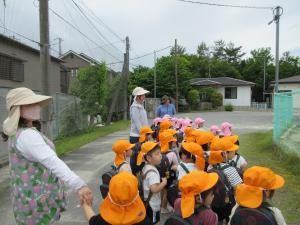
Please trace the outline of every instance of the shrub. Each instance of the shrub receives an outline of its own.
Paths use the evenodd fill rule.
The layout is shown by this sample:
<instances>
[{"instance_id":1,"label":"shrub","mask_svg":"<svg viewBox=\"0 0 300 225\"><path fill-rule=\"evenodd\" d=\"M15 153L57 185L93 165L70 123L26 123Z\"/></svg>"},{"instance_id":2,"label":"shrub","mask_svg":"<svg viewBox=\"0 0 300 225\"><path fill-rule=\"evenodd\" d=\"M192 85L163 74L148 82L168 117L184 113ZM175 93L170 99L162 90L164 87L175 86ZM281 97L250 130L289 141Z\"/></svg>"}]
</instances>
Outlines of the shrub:
<instances>
[{"instance_id":1,"label":"shrub","mask_svg":"<svg viewBox=\"0 0 300 225\"><path fill-rule=\"evenodd\" d=\"M197 108L197 106L200 100L199 98L199 94L198 90L193 89L189 91L188 94L187 98L188 102L191 106L193 108Z\"/></svg>"},{"instance_id":2,"label":"shrub","mask_svg":"<svg viewBox=\"0 0 300 225\"><path fill-rule=\"evenodd\" d=\"M220 93L216 91L212 93L210 98L212 105L213 108L216 108L223 105L223 95Z\"/></svg>"},{"instance_id":3,"label":"shrub","mask_svg":"<svg viewBox=\"0 0 300 225\"><path fill-rule=\"evenodd\" d=\"M225 111L231 111L229 112L233 111L233 106L230 104L226 104L224 107Z\"/></svg>"}]
</instances>

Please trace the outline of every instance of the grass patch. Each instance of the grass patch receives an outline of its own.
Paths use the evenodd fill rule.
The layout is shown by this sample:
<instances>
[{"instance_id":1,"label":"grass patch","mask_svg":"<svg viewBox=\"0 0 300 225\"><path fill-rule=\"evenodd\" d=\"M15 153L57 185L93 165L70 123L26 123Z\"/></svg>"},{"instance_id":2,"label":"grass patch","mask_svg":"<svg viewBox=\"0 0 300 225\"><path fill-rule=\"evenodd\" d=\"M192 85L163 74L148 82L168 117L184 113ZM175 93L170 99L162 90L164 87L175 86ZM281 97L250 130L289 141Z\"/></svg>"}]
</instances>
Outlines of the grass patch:
<instances>
[{"instance_id":1,"label":"grass patch","mask_svg":"<svg viewBox=\"0 0 300 225\"><path fill-rule=\"evenodd\" d=\"M122 130L127 129L129 125L129 121L118 121L108 126L100 127L96 127L89 129L84 133L62 138L55 141L56 149L57 154L60 156L79 148L80 147L97 139L97 138L105 136L114 132L116 132Z\"/></svg>"},{"instance_id":2,"label":"grass patch","mask_svg":"<svg viewBox=\"0 0 300 225\"><path fill-rule=\"evenodd\" d=\"M284 187L276 191L273 201L274 205L279 208L282 212L288 225L300 225L300 178L299 180L300 172L300 159L296 157L292 154L287 153L287 151L284 151L277 146L273 146L272 136L272 132L267 132L265 133L254 133L241 135L240 138L241 147L240 152L247 160L249 162L249 166L257 165L271 168L273 171L281 175L285 178L285 183Z\"/></svg>"}]
</instances>

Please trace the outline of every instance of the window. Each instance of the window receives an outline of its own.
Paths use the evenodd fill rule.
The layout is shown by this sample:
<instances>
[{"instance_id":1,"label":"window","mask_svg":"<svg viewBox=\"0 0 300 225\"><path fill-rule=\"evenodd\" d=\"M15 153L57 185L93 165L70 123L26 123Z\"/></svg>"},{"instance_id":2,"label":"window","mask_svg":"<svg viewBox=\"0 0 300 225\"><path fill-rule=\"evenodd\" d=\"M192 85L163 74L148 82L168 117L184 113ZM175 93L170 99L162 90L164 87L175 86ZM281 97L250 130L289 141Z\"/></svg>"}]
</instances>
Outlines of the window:
<instances>
[{"instance_id":1,"label":"window","mask_svg":"<svg viewBox=\"0 0 300 225\"><path fill-rule=\"evenodd\" d=\"M12 80L14 81L23 82L24 80L24 65L22 61L8 56L0 55L0 79Z\"/></svg>"},{"instance_id":2,"label":"window","mask_svg":"<svg viewBox=\"0 0 300 225\"><path fill-rule=\"evenodd\" d=\"M237 99L237 87L226 87L225 90L225 99Z\"/></svg>"}]
</instances>

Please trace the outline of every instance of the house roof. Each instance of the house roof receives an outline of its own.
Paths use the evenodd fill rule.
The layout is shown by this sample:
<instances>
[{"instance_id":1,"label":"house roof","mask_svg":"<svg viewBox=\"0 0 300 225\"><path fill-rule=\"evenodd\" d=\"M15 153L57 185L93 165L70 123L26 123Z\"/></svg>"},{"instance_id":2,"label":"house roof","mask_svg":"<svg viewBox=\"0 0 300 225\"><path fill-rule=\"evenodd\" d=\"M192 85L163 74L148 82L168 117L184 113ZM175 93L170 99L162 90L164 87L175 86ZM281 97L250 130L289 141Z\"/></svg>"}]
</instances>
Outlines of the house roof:
<instances>
[{"instance_id":1,"label":"house roof","mask_svg":"<svg viewBox=\"0 0 300 225\"><path fill-rule=\"evenodd\" d=\"M227 77L217 77L213 78L197 78L190 80L190 84L193 86L205 87L210 86L254 86L255 84L255 83L238 79Z\"/></svg>"},{"instance_id":2,"label":"house roof","mask_svg":"<svg viewBox=\"0 0 300 225\"><path fill-rule=\"evenodd\" d=\"M289 78L280 79L278 82L281 84L296 83L300 83L300 75L295 75L297 76L287 77ZM270 82L273 84L275 84L275 81Z\"/></svg>"},{"instance_id":3,"label":"house roof","mask_svg":"<svg viewBox=\"0 0 300 225\"><path fill-rule=\"evenodd\" d=\"M70 50L68 51L59 57L59 58L63 60L66 57L71 54L75 55L88 63L92 65L96 65L100 63L96 60L90 57L83 53L81 53L79 54L72 50Z\"/></svg>"},{"instance_id":4,"label":"house roof","mask_svg":"<svg viewBox=\"0 0 300 225\"><path fill-rule=\"evenodd\" d=\"M23 43L15 39L14 39L2 34L0 34L0 41L2 41L8 43L12 45L14 45L27 51L29 51L35 54L41 55L40 54L40 50L37 49ZM53 56L49 56L52 58L50 59L57 62L61 62L62 61L58 58ZM24 60L26 61L26 59L21 59ZM15 56L11 56L14 57L15 59Z\"/></svg>"}]
</instances>

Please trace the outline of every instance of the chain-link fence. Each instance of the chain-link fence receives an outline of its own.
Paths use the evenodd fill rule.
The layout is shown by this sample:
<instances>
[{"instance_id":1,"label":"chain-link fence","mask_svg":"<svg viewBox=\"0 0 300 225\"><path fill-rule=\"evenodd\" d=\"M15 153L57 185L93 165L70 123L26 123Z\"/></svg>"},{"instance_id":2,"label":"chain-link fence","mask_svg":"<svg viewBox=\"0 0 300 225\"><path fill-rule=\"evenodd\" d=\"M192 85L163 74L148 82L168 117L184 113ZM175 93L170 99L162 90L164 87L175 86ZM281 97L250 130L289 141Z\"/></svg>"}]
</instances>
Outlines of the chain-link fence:
<instances>
[{"instance_id":1,"label":"chain-link fence","mask_svg":"<svg viewBox=\"0 0 300 225\"><path fill-rule=\"evenodd\" d=\"M274 96L274 123L273 138L274 142L281 145L285 147L286 150L294 152L300 156L300 90L293 90L295 91L276 93Z\"/></svg>"}]
</instances>

